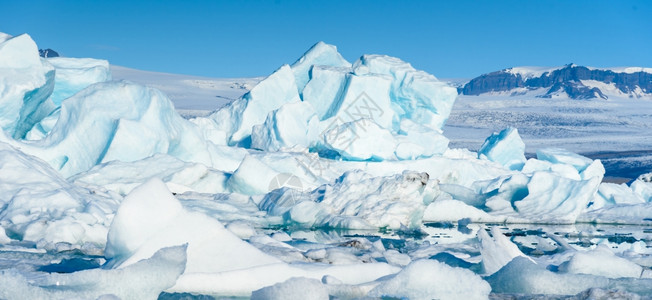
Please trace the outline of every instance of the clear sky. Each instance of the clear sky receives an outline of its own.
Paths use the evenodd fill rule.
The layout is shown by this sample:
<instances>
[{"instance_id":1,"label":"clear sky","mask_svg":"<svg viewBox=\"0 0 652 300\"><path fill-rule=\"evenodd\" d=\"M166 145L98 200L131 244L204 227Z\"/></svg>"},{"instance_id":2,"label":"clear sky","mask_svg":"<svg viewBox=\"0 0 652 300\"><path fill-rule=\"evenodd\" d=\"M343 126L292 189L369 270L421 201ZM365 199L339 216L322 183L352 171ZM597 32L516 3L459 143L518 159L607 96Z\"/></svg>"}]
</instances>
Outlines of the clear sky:
<instances>
[{"instance_id":1,"label":"clear sky","mask_svg":"<svg viewBox=\"0 0 652 300\"><path fill-rule=\"evenodd\" d=\"M41 48L51 48L68 57L90 57L107 59L113 64L146 70L217 77L246 77L267 75L283 64L293 62L313 44L320 40L336 45L346 59L353 61L363 54L385 54L398 57L441 78L470 78L485 73L513 66L555 66L572 63L597 67L624 66L652 67L652 1L528 1L286 1L142 1L132 0L60 1L0 0L0 31L13 35L29 33Z\"/></svg>"}]
</instances>

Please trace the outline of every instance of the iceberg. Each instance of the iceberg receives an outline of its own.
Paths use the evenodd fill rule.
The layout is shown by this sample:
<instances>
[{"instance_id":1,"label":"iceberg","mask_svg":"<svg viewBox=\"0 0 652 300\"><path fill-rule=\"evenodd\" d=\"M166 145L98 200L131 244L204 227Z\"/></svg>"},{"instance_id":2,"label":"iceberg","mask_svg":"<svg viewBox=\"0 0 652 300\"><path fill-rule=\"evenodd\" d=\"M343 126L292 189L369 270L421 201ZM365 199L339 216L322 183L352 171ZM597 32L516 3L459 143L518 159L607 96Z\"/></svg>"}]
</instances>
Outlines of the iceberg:
<instances>
[{"instance_id":1,"label":"iceberg","mask_svg":"<svg viewBox=\"0 0 652 300\"><path fill-rule=\"evenodd\" d=\"M334 46L319 42L291 66L284 65L239 99L214 113L206 119L196 119L195 123L199 125L204 136L217 145L234 145L268 151L281 151L306 149L317 152L332 151L346 160L409 160L443 154L448 145L448 140L441 136L441 130L449 114L457 94L455 89L439 81L433 76L418 70L399 59L380 55L364 55L352 65L341 57ZM381 133L383 143L378 143L374 146L363 146L371 141L360 136L370 137ZM356 144L336 145L338 140L350 140ZM349 145L360 150L350 151Z\"/></svg>"},{"instance_id":2,"label":"iceberg","mask_svg":"<svg viewBox=\"0 0 652 300\"><path fill-rule=\"evenodd\" d=\"M97 83L76 94L62 103L59 119L48 136L40 140L29 143L11 140L5 137L0 139L44 160L66 177L88 170L97 164L114 160L134 161L159 153L166 153L185 161L191 161L211 165L211 157L206 142L197 128L191 123L182 118L174 109L169 99L161 91L124 81Z\"/></svg>"},{"instance_id":3,"label":"iceberg","mask_svg":"<svg viewBox=\"0 0 652 300\"><path fill-rule=\"evenodd\" d=\"M498 133L493 134L485 140L485 141L478 152L478 158L485 158L495 162L499 163L509 169L514 170L521 170L525 164L526 160L524 153L525 145L518 134L518 130L514 128L507 128Z\"/></svg>"}]
</instances>

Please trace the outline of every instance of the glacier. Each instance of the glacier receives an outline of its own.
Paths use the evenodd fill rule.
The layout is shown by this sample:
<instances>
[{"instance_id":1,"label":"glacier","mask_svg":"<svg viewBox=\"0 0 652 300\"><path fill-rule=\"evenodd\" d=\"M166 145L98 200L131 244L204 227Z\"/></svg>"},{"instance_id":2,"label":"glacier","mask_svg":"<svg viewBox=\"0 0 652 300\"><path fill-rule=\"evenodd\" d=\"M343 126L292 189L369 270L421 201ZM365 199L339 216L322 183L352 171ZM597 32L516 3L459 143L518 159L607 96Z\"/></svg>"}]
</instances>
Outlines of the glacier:
<instances>
[{"instance_id":1,"label":"glacier","mask_svg":"<svg viewBox=\"0 0 652 300\"><path fill-rule=\"evenodd\" d=\"M338 298L388 297L418 299L485 299L493 293L572 295L610 293L616 289L629 296L648 293L652 278L651 239L647 232L606 236L599 230L582 226L609 224L652 226L652 175L644 174L629 183L604 183L605 169L602 162L556 147L539 148L535 157L527 157L518 129L509 127L488 137L478 151L451 148L444 127L457 97L455 88L395 57L365 54L351 64L333 46L319 41L293 64L283 65L240 98L204 117L183 118L163 91L124 80L113 80L108 61L86 58L39 58L36 43L27 35L0 35L0 266L0 298L86 298L149 298L194 294L227 297L327 299ZM560 236L548 226L563 226L575 235ZM60 275L46 270L66 268Z\"/></svg>"}]
</instances>

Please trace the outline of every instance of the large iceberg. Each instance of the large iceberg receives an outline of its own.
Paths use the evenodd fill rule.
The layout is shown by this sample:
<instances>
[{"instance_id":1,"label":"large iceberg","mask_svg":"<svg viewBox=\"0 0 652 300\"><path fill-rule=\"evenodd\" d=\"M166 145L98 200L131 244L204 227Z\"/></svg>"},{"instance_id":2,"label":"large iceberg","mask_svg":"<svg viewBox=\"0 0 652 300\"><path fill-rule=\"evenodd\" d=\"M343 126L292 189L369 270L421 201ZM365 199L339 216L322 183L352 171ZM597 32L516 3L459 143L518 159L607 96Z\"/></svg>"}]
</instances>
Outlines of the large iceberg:
<instances>
[{"instance_id":1,"label":"large iceberg","mask_svg":"<svg viewBox=\"0 0 652 300\"><path fill-rule=\"evenodd\" d=\"M309 149L313 151L330 150L345 159L356 160L404 160L443 154L449 143L440 133L456 97L455 89L439 81L432 75L419 71L397 58L379 55L364 55L352 65L342 58L334 46L320 42L315 45L291 66L283 66L256 86L246 95L208 117L209 122L205 119L195 119L206 136L211 136L214 143L219 144L237 145L268 151L278 151L284 149ZM383 136L375 146L368 143L379 136Z\"/></svg>"}]
</instances>

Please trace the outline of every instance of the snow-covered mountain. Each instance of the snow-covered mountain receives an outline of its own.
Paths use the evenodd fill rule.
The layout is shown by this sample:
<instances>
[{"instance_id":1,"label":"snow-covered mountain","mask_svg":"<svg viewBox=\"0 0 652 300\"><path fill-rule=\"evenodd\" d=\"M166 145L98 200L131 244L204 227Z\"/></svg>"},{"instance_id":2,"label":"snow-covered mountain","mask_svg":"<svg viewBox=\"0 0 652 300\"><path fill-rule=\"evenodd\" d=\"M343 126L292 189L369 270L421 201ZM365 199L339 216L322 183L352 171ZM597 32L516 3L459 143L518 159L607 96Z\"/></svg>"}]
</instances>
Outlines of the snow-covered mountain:
<instances>
[{"instance_id":1,"label":"snow-covered mountain","mask_svg":"<svg viewBox=\"0 0 652 300\"><path fill-rule=\"evenodd\" d=\"M602 69L569 64L564 66L551 68L533 67L516 67L481 75L473 79L458 89L460 94L469 95L494 94L521 95L530 93L542 98L548 98L567 97L573 99L584 99L599 98L606 99L612 97L647 98L652 99L652 68L633 67Z\"/></svg>"},{"instance_id":2,"label":"snow-covered mountain","mask_svg":"<svg viewBox=\"0 0 652 300\"><path fill-rule=\"evenodd\" d=\"M57 57L61 56L57 52L53 50L48 48L49 49L40 49L38 50L41 57L48 58L53 57Z\"/></svg>"}]
</instances>

